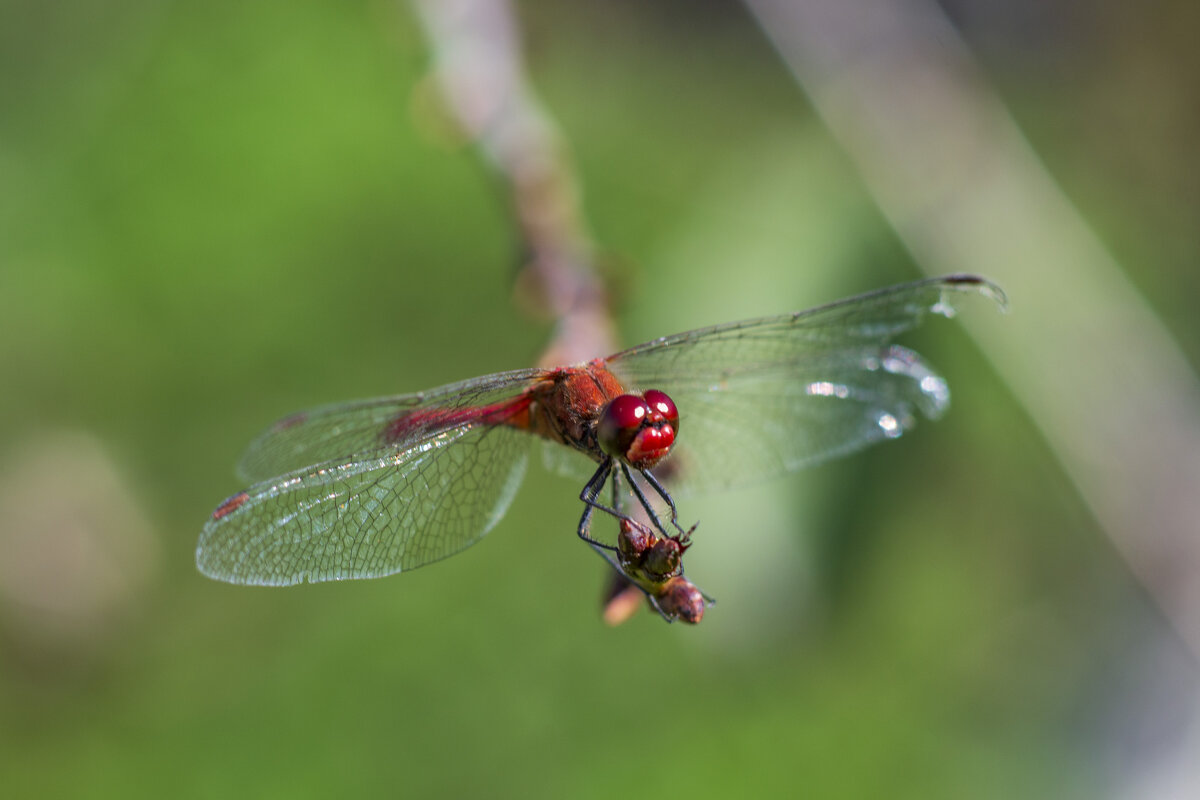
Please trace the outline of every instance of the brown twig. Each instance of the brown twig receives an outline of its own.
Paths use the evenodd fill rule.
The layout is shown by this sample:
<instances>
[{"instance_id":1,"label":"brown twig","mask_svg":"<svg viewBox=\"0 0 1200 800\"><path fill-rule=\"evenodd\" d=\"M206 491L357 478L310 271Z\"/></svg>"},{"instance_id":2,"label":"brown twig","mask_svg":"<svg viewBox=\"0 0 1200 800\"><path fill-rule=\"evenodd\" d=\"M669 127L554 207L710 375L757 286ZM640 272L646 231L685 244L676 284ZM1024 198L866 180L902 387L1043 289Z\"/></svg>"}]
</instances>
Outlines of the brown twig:
<instances>
[{"instance_id":1,"label":"brown twig","mask_svg":"<svg viewBox=\"0 0 1200 800\"><path fill-rule=\"evenodd\" d=\"M435 78L460 125L507 184L517 225L527 249L527 259L517 279L516 296L524 306L545 309L557 320L555 333L539 361L542 367L576 363L617 350L607 293L595 267L596 249L587 232L580 205L578 185L564 143L525 78L512 11L507 0L413 0L435 50ZM614 625L627 620L642 603L642 591L616 572L604 604L604 619Z\"/></svg>"},{"instance_id":2,"label":"brown twig","mask_svg":"<svg viewBox=\"0 0 1200 800\"><path fill-rule=\"evenodd\" d=\"M543 365L574 363L616 350L607 294L595 268L595 250L581 213L578 187L564 143L526 80L511 5L505 0L413 0L435 53L435 77L447 102L462 127L507 185L516 221L528 253L517 282L518 298L533 299L531 305L548 311L557 321L556 332L541 359Z\"/></svg>"}]
</instances>

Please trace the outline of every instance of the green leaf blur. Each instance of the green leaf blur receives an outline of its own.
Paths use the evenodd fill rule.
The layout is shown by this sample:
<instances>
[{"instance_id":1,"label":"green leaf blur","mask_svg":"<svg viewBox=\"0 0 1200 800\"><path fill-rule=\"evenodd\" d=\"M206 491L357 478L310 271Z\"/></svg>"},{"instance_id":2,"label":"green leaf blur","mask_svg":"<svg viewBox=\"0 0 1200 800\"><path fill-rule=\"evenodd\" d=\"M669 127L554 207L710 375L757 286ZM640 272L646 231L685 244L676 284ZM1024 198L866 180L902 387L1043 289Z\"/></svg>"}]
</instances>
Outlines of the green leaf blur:
<instances>
[{"instance_id":1,"label":"green leaf blur","mask_svg":"<svg viewBox=\"0 0 1200 800\"><path fill-rule=\"evenodd\" d=\"M521 315L510 297L520 251L500 186L470 149L447 134L428 98L426 44L407 7L390 3L172 3L122 0L105 4L10 2L0 8L0 594L0 774L9 797L611 797L615 796L925 798L1091 797L1112 773L1113 730L1149 642L1171 637L1032 427L955 322L934 321L909 341L946 375L955 398L948 417L896 442L763 487L688 502L685 517L701 520L688 574L719 601L699 627L669 626L645 611L617 630L598 620L605 566L574 538L579 487L534 467L508 516L483 542L451 560L391 579L266 591L204 580L192 564L196 537L209 512L238 486L231 465L255 433L282 415L317 404L408 391L534 363L550 329ZM595 239L612 257L624 343L733 319L801 309L918 274L762 36L737 5L623 2L522 7L530 74L573 150ZM1117 8L1097 11L1086 36L1022 40L994 20L965 19L986 66L1052 171L1127 262L1149 265L1134 277L1194 359L1197 355L1196 97L1194 53L1175 42L1185 22L1127 29ZM1187 5L1160 3L1160 15L1197 18Z\"/></svg>"}]
</instances>

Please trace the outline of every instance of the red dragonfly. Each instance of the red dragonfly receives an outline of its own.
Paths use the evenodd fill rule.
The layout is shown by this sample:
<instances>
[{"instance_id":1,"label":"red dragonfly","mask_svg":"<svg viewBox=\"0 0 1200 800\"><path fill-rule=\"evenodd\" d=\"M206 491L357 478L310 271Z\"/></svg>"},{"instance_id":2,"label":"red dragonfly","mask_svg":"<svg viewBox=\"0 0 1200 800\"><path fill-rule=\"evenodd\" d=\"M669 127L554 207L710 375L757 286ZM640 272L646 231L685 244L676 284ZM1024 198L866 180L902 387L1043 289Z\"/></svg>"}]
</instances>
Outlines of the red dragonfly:
<instances>
[{"instance_id":1,"label":"red dragonfly","mask_svg":"<svg viewBox=\"0 0 1200 800\"><path fill-rule=\"evenodd\" d=\"M587 476L577 534L592 546L668 620L698 621L710 601L683 576L681 556L690 544L690 531L681 527L672 493L706 492L774 476L902 435L918 414L937 419L949 403L947 384L913 352L891 342L931 313L952 316L951 297L957 293L983 294L1004 308L1006 300L1000 288L978 276L957 275L894 286L806 311L731 323L669 336L575 366L502 372L418 393L324 407L286 417L255 439L239 463L239 475L252 486L220 503L203 529L196 552L197 568L208 577L239 584L278 585L383 576L419 567L461 551L484 536L503 516L523 478L531 441L542 440L549 465L561 472ZM596 510L619 520L615 546L593 539L590 524ZM611 487L612 505L601 502L605 486ZM622 505L632 497L637 517Z\"/></svg>"}]
</instances>

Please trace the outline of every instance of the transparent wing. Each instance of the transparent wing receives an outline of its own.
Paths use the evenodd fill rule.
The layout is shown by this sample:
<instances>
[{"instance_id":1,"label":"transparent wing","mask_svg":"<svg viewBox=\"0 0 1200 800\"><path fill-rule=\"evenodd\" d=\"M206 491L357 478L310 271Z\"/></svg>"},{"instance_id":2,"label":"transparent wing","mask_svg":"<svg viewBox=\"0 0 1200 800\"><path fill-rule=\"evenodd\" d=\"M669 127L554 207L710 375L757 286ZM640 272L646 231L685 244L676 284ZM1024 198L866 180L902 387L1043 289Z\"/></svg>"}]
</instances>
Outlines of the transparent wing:
<instances>
[{"instance_id":1,"label":"transparent wing","mask_svg":"<svg viewBox=\"0 0 1200 800\"><path fill-rule=\"evenodd\" d=\"M405 449L411 440L432 434L440 427L454 427L457 423L456 414L496 404L515 397L548 374L546 370L529 369L500 373L444 386L424 392L322 407L283 418L256 438L243 455L237 467L238 476L248 483L259 482L312 465L370 453L385 446L397 451ZM423 410L426 424L414 424L421 420ZM401 419L415 423L397 425Z\"/></svg>"},{"instance_id":2,"label":"transparent wing","mask_svg":"<svg viewBox=\"0 0 1200 800\"><path fill-rule=\"evenodd\" d=\"M202 530L196 557L199 570L210 577L238 584L278 585L381 576L412 569L453 554L476 542L499 521L519 486L526 464L530 441L528 434L509 427L472 423L454 427L408 442L404 448L387 447L366 458L344 462L332 461L262 482L222 503Z\"/></svg>"},{"instance_id":3,"label":"transparent wing","mask_svg":"<svg viewBox=\"0 0 1200 800\"><path fill-rule=\"evenodd\" d=\"M952 316L951 297L962 293L984 295L1004 307L1007 301L999 287L975 276L952 276L896 286L802 312L726 324L661 338L608 357L608 367L628 386L638 390L661 389L674 399L681 417L674 453L653 471L682 492L705 491L752 482L860 449L877 441L897 437L914 424L918 413L934 419L949 406L947 384L914 353L890 343L896 336L919 325L929 313Z\"/></svg>"}]
</instances>

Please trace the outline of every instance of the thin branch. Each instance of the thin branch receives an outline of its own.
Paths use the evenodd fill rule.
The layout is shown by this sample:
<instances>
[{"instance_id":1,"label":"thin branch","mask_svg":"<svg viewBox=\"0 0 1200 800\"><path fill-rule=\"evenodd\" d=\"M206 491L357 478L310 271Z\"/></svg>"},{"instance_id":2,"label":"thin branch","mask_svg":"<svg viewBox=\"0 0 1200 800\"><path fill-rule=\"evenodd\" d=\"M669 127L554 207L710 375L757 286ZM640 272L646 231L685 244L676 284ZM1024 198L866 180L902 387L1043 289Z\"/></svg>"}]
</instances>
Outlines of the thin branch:
<instances>
[{"instance_id":1,"label":"thin branch","mask_svg":"<svg viewBox=\"0 0 1200 800\"><path fill-rule=\"evenodd\" d=\"M507 0L412 0L434 48L436 80L459 122L509 188L515 218L529 254L517 285L558 320L557 330L541 361L545 365L573 363L617 350L606 293L594 267L596 250L587 232L580 206L578 186L563 141L526 79L512 9Z\"/></svg>"}]
</instances>

